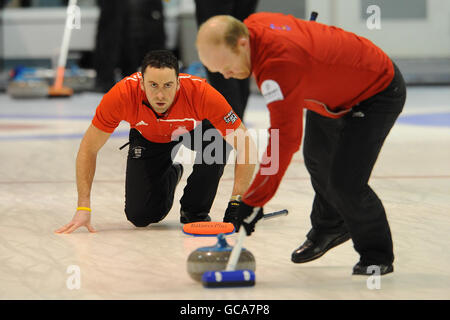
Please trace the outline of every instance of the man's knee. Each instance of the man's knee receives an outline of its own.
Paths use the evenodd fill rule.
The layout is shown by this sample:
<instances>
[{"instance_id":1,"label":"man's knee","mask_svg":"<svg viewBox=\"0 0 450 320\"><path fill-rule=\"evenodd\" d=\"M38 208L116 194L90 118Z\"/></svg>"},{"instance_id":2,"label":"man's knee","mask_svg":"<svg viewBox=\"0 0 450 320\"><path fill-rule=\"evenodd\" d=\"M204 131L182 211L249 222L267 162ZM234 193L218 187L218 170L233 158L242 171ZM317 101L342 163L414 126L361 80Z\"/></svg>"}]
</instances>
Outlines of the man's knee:
<instances>
[{"instance_id":1,"label":"man's knee","mask_svg":"<svg viewBox=\"0 0 450 320\"><path fill-rule=\"evenodd\" d=\"M166 216L168 212L167 212L160 210L138 210L132 211L125 209L127 210L125 210L128 221L130 221L134 226L139 227L145 227L153 223L157 223L164 219Z\"/></svg>"}]
</instances>

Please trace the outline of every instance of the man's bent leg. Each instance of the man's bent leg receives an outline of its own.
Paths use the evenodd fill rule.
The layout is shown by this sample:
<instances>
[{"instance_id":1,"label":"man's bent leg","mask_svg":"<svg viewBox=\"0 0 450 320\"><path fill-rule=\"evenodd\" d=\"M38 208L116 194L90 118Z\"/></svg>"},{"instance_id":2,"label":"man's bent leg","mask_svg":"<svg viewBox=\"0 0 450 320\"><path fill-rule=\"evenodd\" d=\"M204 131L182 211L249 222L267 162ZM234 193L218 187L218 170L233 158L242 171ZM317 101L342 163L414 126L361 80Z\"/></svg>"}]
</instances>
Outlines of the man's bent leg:
<instances>
[{"instance_id":1,"label":"man's bent leg","mask_svg":"<svg viewBox=\"0 0 450 320\"><path fill-rule=\"evenodd\" d=\"M311 111L307 111L305 128L304 147L303 149L305 165L310 175L312 186L315 192L315 196L310 217L311 217L312 231L308 234L308 238L312 240L318 235L343 232L346 228L343 220L336 208L334 208L327 198L327 191L331 166L340 135L340 131L343 125L343 121L339 119L332 119L324 117Z\"/></svg>"},{"instance_id":2,"label":"man's bent leg","mask_svg":"<svg viewBox=\"0 0 450 320\"><path fill-rule=\"evenodd\" d=\"M179 180L180 170L172 164L171 151L173 147L173 143L153 143L143 138L137 130L131 128L130 135L130 144L127 162L125 199L125 212L128 220L138 227L144 227L152 223L158 222L165 218L173 204L175 188Z\"/></svg>"},{"instance_id":3,"label":"man's bent leg","mask_svg":"<svg viewBox=\"0 0 450 320\"><path fill-rule=\"evenodd\" d=\"M211 141L196 141L193 136L193 145L189 146L191 149L197 151L195 162L191 175L188 177L183 196L180 201L182 211L190 216L197 217L201 220L206 217L207 219L218 189L219 182L221 178L230 152L232 148L223 138L217 130L207 121L203 121L201 129L199 126L194 130L201 130L202 136L206 131L215 132ZM195 132L191 132L191 135L195 136Z\"/></svg>"},{"instance_id":4,"label":"man's bent leg","mask_svg":"<svg viewBox=\"0 0 450 320\"><path fill-rule=\"evenodd\" d=\"M311 220L312 228L307 235L307 240L292 253L291 260L295 263L305 263L316 259L322 256L330 249L347 241L350 237L343 219L336 209L329 201L327 197L327 188L329 180L331 166L340 134L343 125L343 121L339 119L330 119L322 116L311 111L307 111L306 120L304 144L304 157L305 165L311 177L311 182L316 194L314 200L311 213Z\"/></svg>"}]
</instances>

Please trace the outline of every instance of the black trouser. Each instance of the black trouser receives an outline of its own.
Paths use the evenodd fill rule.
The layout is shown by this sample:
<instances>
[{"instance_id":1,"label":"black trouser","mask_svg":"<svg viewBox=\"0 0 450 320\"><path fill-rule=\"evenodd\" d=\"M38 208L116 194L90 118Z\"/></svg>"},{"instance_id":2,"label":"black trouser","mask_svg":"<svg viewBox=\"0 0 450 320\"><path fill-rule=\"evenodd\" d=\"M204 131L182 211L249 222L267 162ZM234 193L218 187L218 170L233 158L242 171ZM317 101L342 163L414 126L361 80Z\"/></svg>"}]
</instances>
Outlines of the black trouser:
<instances>
[{"instance_id":1,"label":"black trouser","mask_svg":"<svg viewBox=\"0 0 450 320\"><path fill-rule=\"evenodd\" d=\"M386 137L402 110L406 97L406 88L402 75L395 65L395 75L391 83L385 90L362 102L342 118L338 119L327 118L311 111L307 111L304 142L304 158L306 167L310 173L312 185L315 191L315 196L312 208L311 218L312 228L307 237L312 240L316 237L324 234L345 231L349 231L356 251L360 254L361 262L366 265L377 264L390 264L394 261L393 245L389 226L384 208L381 201L368 184L371 173Z\"/></svg>"},{"instance_id":2,"label":"black trouser","mask_svg":"<svg viewBox=\"0 0 450 320\"><path fill-rule=\"evenodd\" d=\"M115 84L115 72L118 67L121 71L122 76L127 76L137 71L146 53L151 50L155 50L164 49L166 38L164 26L163 6L161 1L157 0L97 0L100 12L97 28L96 41L94 59L94 67L97 73L96 82L96 86L106 92Z\"/></svg>"},{"instance_id":3,"label":"black trouser","mask_svg":"<svg viewBox=\"0 0 450 320\"><path fill-rule=\"evenodd\" d=\"M195 0L196 8L196 18L198 26L214 15L230 15L242 21L247 18L250 14L254 13L258 2L258 0L223 0L219 1L203 0ZM249 78L241 80L235 79L226 79L219 73L212 73L206 70L209 83L224 96L239 118L243 119L244 113L250 92L250 82Z\"/></svg>"},{"instance_id":4,"label":"black trouser","mask_svg":"<svg viewBox=\"0 0 450 320\"><path fill-rule=\"evenodd\" d=\"M181 144L197 152L193 170L187 181L183 196L180 201L182 210L193 214L202 213L209 213L215 197L220 179L223 173L224 167L232 147L222 138L220 134L206 119L203 124L187 134L192 138L168 143L155 143L147 140L135 129L130 130L130 143L127 162L125 194L125 212L128 220L136 226L141 227L161 221L169 212L173 204L175 189L178 177L175 169L172 165L173 161L172 155L175 156ZM216 134L211 141L195 141L192 145L185 141L194 141L196 133L200 130L201 134L212 128ZM222 148L216 158L221 158L216 164L205 161L203 150L212 150L212 155L215 156L214 152Z\"/></svg>"}]
</instances>

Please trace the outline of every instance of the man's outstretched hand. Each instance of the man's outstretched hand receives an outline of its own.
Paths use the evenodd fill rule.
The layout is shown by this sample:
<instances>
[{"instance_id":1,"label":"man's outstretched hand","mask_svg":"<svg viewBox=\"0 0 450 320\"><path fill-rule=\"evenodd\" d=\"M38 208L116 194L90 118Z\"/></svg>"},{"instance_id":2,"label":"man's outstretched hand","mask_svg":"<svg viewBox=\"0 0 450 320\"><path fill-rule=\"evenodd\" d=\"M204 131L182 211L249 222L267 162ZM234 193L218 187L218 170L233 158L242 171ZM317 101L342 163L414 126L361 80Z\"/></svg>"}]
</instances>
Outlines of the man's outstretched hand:
<instances>
[{"instance_id":1,"label":"man's outstretched hand","mask_svg":"<svg viewBox=\"0 0 450 320\"><path fill-rule=\"evenodd\" d=\"M91 222L91 214L89 211L83 210L77 210L71 222L56 230L55 229L55 233L61 233L68 234L83 226L87 228L89 232L93 233L97 231L92 227Z\"/></svg>"}]
</instances>

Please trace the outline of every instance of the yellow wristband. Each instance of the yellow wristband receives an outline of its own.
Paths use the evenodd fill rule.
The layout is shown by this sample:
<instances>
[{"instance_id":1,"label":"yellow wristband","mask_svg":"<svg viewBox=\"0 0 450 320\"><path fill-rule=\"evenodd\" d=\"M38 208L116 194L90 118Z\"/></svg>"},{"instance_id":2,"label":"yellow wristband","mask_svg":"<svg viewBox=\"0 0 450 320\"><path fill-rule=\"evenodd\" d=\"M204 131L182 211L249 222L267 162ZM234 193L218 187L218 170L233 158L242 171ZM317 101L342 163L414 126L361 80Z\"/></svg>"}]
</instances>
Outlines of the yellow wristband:
<instances>
[{"instance_id":1,"label":"yellow wristband","mask_svg":"<svg viewBox=\"0 0 450 320\"><path fill-rule=\"evenodd\" d=\"M91 212L92 211L91 208L85 207L77 207L77 211L80 210L88 211Z\"/></svg>"}]
</instances>

